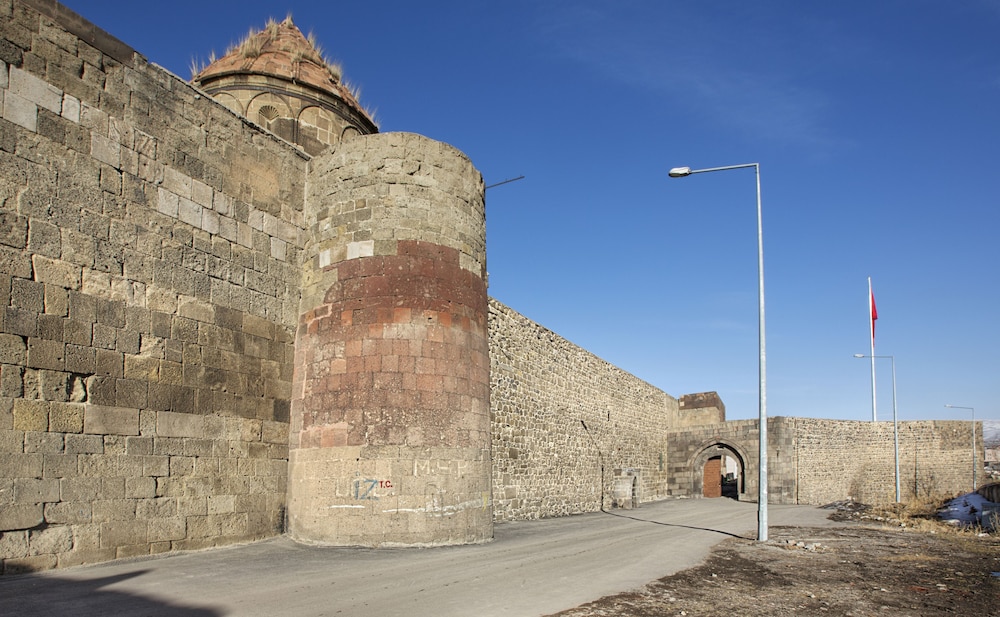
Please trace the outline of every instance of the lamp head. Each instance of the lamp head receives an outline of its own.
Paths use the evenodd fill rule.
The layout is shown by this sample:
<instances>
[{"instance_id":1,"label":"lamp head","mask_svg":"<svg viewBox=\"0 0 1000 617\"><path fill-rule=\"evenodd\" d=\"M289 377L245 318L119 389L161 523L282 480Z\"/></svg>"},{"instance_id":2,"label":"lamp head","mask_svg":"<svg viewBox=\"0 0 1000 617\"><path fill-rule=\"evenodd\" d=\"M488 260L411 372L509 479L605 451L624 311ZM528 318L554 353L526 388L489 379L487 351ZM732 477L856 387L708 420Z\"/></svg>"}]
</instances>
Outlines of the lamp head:
<instances>
[{"instance_id":1,"label":"lamp head","mask_svg":"<svg viewBox=\"0 0 1000 617\"><path fill-rule=\"evenodd\" d=\"M854 354L854 357L857 358L862 358L867 357L863 354Z\"/></svg>"},{"instance_id":2,"label":"lamp head","mask_svg":"<svg viewBox=\"0 0 1000 617\"><path fill-rule=\"evenodd\" d=\"M675 178L684 177L690 175L691 171L690 167L674 167L669 172L669 177Z\"/></svg>"}]
</instances>

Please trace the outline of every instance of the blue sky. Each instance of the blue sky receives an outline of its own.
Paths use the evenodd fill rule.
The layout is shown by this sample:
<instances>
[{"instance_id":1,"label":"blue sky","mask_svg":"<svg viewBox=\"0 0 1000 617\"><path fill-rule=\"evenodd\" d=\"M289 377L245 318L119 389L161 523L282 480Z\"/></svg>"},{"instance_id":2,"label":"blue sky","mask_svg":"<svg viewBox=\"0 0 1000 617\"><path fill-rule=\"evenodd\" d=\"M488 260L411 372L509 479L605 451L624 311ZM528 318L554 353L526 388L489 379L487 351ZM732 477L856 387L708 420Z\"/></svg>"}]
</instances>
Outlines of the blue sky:
<instances>
[{"instance_id":1,"label":"blue sky","mask_svg":"<svg viewBox=\"0 0 1000 617\"><path fill-rule=\"evenodd\" d=\"M899 419L969 419L968 410L944 409L945 404L975 407L977 419L1000 420L1000 41L1000 0L932 1L921 0L720 2L545 0L422 2L139 2L70 0L66 5L181 77L190 78L190 65L238 40L248 30L290 13L303 32L314 32L327 56L342 62L347 81L361 87L361 103L375 111L383 131L412 131L452 144L468 154L489 185L524 174L525 179L487 191L489 295L605 359L674 395L718 390L732 419L757 417L757 284L754 174L751 168L669 180L666 172L673 166L700 168L760 162L763 201L769 415L871 420L870 364L852 354L869 354L867 280L871 276L878 309L876 355L895 355ZM877 361L878 418L891 419L893 393L889 360Z\"/></svg>"}]
</instances>

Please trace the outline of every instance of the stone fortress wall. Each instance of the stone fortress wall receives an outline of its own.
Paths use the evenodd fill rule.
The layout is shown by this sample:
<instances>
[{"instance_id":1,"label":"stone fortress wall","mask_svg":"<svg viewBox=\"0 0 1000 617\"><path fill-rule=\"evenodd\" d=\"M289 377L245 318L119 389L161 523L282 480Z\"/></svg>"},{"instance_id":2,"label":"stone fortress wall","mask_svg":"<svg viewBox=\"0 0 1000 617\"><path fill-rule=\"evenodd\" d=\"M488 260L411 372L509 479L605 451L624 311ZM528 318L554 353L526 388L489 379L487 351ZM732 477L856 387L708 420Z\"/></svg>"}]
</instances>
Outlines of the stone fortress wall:
<instances>
[{"instance_id":1,"label":"stone fortress wall","mask_svg":"<svg viewBox=\"0 0 1000 617\"><path fill-rule=\"evenodd\" d=\"M0 556L4 574L250 541L288 532L301 541L336 544L423 545L487 541L496 522L626 507L661 498L699 496L697 482L685 477L717 441L743 453L747 479L753 478L755 422L727 423L718 397L694 394L677 399L618 369L486 296L482 179L454 148L411 134L361 136L315 157L248 121L51 0L0 0ZM857 495L833 469L870 449L878 467L852 467L851 478L882 476L885 423L832 423L775 417L787 430L773 430L772 495L787 503ZM943 491L954 490L967 460L968 422L927 425L917 473L932 469ZM823 435L842 435L828 447Z\"/></svg>"},{"instance_id":2,"label":"stone fortress wall","mask_svg":"<svg viewBox=\"0 0 1000 617\"><path fill-rule=\"evenodd\" d=\"M770 417L768 421L768 482L769 502L820 505L848 499L870 504L895 502L895 448L892 422L847 421L792 417ZM902 421L898 423L900 483L901 501L971 490L972 463L970 423L958 421ZM742 460L746 466L740 498L753 499L757 494L758 420L740 420L671 430L668 437L669 460L666 491L672 497L698 496L702 491L701 472L705 457L723 454ZM982 432L977 430L977 446L982 453Z\"/></svg>"},{"instance_id":3,"label":"stone fortress wall","mask_svg":"<svg viewBox=\"0 0 1000 617\"><path fill-rule=\"evenodd\" d=\"M303 196L307 158L300 150L262 131L54 3L0 0L0 95L4 112L0 130L0 320L0 551L6 571L64 566L181 549L194 549L273 536L283 530L287 469L289 412L303 232Z\"/></svg>"},{"instance_id":4,"label":"stone fortress wall","mask_svg":"<svg viewBox=\"0 0 1000 617\"><path fill-rule=\"evenodd\" d=\"M665 498L665 468L667 428L674 424L678 411L678 401L662 391L604 361L494 300L490 306L491 393L493 412L493 484L494 516L497 521L540 518L600 510L632 499L632 478L639 501L651 501ZM625 482L624 493L615 487Z\"/></svg>"}]
</instances>

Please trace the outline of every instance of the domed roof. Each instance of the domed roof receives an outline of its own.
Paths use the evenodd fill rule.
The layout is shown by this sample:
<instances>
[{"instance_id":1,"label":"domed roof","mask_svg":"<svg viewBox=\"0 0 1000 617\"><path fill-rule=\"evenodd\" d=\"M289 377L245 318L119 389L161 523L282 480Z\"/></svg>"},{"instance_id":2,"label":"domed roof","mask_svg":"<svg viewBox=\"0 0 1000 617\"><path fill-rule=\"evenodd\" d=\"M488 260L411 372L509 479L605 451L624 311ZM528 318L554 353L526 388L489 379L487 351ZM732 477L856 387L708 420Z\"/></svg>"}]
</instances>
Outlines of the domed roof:
<instances>
[{"instance_id":1,"label":"domed roof","mask_svg":"<svg viewBox=\"0 0 1000 617\"><path fill-rule=\"evenodd\" d=\"M274 77L312 88L320 92L341 99L370 121L373 121L369 114L364 110L351 90L342 83L340 66L326 60L311 40L305 37L289 16L282 22L271 20L263 30L250 32L239 44L235 45L222 57L212 62L193 77L192 81L201 87L218 78L233 75L262 75Z\"/></svg>"}]
</instances>

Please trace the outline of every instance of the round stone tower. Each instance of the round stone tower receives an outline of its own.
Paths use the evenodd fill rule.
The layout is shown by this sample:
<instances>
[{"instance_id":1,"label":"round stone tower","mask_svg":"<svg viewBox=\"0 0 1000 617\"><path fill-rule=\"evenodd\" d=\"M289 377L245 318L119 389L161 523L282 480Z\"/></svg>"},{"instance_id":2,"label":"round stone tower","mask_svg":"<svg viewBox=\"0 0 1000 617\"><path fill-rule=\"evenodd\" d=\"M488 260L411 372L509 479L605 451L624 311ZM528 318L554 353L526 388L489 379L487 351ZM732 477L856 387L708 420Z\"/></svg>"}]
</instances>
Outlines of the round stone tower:
<instances>
[{"instance_id":1,"label":"round stone tower","mask_svg":"<svg viewBox=\"0 0 1000 617\"><path fill-rule=\"evenodd\" d=\"M314 44L302 34L289 17L280 23L271 19L263 30L252 32L220 58L212 62L193 77L193 83L232 110L287 140L299 145L312 156L352 136L376 133L378 129L369 114L361 107L351 89L342 82L340 66L326 60Z\"/></svg>"},{"instance_id":2,"label":"round stone tower","mask_svg":"<svg viewBox=\"0 0 1000 617\"><path fill-rule=\"evenodd\" d=\"M462 153L447 145L414 134L384 133L347 141L310 162L305 214L308 241L302 255L303 279L292 394L287 511L289 534L296 540L320 544L378 546L464 544L492 539L489 379L483 178Z\"/></svg>"}]
</instances>

